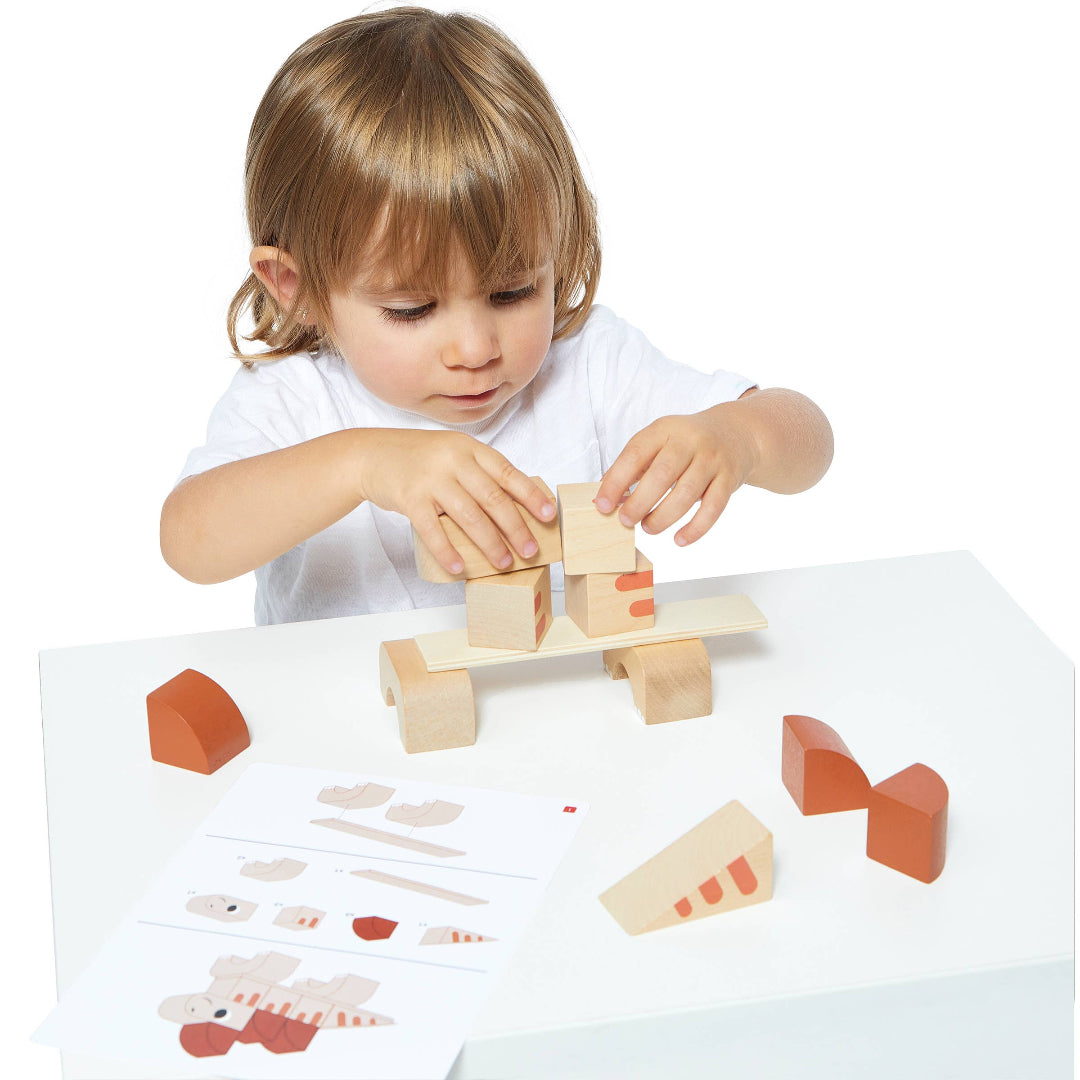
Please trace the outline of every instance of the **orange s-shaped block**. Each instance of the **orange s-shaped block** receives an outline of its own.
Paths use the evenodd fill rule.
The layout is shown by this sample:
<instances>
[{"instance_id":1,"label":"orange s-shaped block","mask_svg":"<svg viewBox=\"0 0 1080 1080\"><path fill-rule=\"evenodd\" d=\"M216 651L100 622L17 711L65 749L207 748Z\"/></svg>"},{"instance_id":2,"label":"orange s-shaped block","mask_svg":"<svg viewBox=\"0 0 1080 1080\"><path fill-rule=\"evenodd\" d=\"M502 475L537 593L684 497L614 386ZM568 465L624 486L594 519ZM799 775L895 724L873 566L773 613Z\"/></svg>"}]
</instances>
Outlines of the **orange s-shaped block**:
<instances>
[{"instance_id":1,"label":"orange s-shaped block","mask_svg":"<svg viewBox=\"0 0 1080 1080\"><path fill-rule=\"evenodd\" d=\"M933 882L941 873L945 861L948 801L948 789L941 777L932 769L922 763L916 763L873 787L870 792L866 851L870 858L926 883Z\"/></svg>"},{"instance_id":2,"label":"orange s-shaped block","mask_svg":"<svg viewBox=\"0 0 1080 1080\"><path fill-rule=\"evenodd\" d=\"M250 745L250 735L243 717L228 693L209 677L193 669L187 669L146 695L151 757L156 761L210 775Z\"/></svg>"},{"instance_id":3,"label":"orange s-shaped block","mask_svg":"<svg viewBox=\"0 0 1080 1080\"><path fill-rule=\"evenodd\" d=\"M788 715L783 717L782 780L803 815L810 815L866 808L869 800L870 784L864 772L838 734L825 723L808 716Z\"/></svg>"}]
</instances>

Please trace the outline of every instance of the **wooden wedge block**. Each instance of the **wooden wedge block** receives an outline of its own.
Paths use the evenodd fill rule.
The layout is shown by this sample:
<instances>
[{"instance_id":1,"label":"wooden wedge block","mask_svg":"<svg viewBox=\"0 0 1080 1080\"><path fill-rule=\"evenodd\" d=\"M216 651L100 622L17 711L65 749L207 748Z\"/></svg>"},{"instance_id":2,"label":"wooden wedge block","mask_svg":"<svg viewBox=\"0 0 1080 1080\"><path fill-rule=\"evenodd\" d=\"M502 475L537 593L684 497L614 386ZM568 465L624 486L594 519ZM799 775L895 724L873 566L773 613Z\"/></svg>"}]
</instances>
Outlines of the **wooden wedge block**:
<instances>
[{"instance_id":1,"label":"wooden wedge block","mask_svg":"<svg viewBox=\"0 0 1080 1080\"><path fill-rule=\"evenodd\" d=\"M424 580L435 583L445 583L495 575L500 573L454 520L443 514L439 519L451 543L460 554L464 563L464 570L456 575L449 574L433 556L413 528L414 552L418 574ZM504 572L509 573L529 567L549 565L563 559L558 514L549 522L540 522L524 507L519 504L518 508L525 523L529 528L538 545L538 551L532 558L524 559L513 548L509 548L514 561ZM552 503L556 504L556 497L539 477L531 477L533 481L546 493Z\"/></svg>"},{"instance_id":2,"label":"wooden wedge block","mask_svg":"<svg viewBox=\"0 0 1080 1080\"><path fill-rule=\"evenodd\" d=\"M471 680L467 670L463 669L434 673L428 671L414 639L401 639L381 643L379 662L381 692L387 705L396 705L402 744L408 754L471 745L475 742L475 711Z\"/></svg>"},{"instance_id":3,"label":"wooden wedge block","mask_svg":"<svg viewBox=\"0 0 1080 1080\"><path fill-rule=\"evenodd\" d=\"M535 651L552 623L550 567L546 565L503 574L466 581L467 640L470 646Z\"/></svg>"},{"instance_id":4,"label":"wooden wedge block","mask_svg":"<svg viewBox=\"0 0 1080 1080\"><path fill-rule=\"evenodd\" d=\"M828 725L810 716L788 715L783 717L782 754L782 781L804 816L866 808L870 798L870 784L865 774L837 732Z\"/></svg>"},{"instance_id":5,"label":"wooden wedge block","mask_svg":"<svg viewBox=\"0 0 1080 1080\"><path fill-rule=\"evenodd\" d=\"M940 874L945 864L948 803L948 790L943 780L934 770L923 764L916 763L873 787L870 792L866 854L872 859L926 883L932 883Z\"/></svg>"},{"instance_id":6,"label":"wooden wedge block","mask_svg":"<svg viewBox=\"0 0 1080 1080\"><path fill-rule=\"evenodd\" d=\"M697 639L684 640L605 650L602 655L605 669L614 680L629 678L635 705L647 725L710 715L712 707L711 664L703 640Z\"/></svg>"},{"instance_id":7,"label":"wooden wedge block","mask_svg":"<svg viewBox=\"0 0 1080 1080\"><path fill-rule=\"evenodd\" d=\"M732 800L599 896L602 903L628 934L639 934L766 901L772 897L772 835L741 803Z\"/></svg>"},{"instance_id":8,"label":"wooden wedge block","mask_svg":"<svg viewBox=\"0 0 1080 1080\"><path fill-rule=\"evenodd\" d=\"M148 694L146 699L151 756L155 761L210 775L250 745L250 735L243 717L228 693L212 679L193 669L187 669Z\"/></svg>"},{"instance_id":9,"label":"wooden wedge block","mask_svg":"<svg viewBox=\"0 0 1080 1080\"><path fill-rule=\"evenodd\" d=\"M558 484L559 523L562 537L562 558L565 574L578 575L594 573L622 573L635 571L636 562L635 529L621 524L617 511L607 515L601 514L592 501L600 488L600 483Z\"/></svg>"},{"instance_id":10,"label":"wooden wedge block","mask_svg":"<svg viewBox=\"0 0 1080 1080\"><path fill-rule=\"evenodd\" d=\"M653 564L638 550L634 572L623 573L565 575L565 612L587 636L593 637L626 632L641 628L653 627L654 621L654 597Z\"/></svg>"}]
</instances>

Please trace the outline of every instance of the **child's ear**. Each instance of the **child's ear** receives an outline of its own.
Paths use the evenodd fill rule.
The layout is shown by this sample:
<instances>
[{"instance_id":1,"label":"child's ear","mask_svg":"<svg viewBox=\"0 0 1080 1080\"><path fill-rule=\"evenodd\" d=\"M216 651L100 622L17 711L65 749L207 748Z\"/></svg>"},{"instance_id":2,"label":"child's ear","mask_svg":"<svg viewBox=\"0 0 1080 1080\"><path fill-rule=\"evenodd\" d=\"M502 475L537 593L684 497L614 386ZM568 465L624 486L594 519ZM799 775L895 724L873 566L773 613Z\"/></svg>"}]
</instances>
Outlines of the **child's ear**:
<instances>
[{"instance_id":1,"label":"child's ear","mask_svg":"<svg viewBox=\"0 0 1080 1080\"><path fill-rule=\"evenodd\" d=\"M282 308L288 309L294 302L299 284L299 277L297 265L288 253L279 248L267 246L257 246L250 252L249 261L252 270Z\"/></svg>"}]
</instances>

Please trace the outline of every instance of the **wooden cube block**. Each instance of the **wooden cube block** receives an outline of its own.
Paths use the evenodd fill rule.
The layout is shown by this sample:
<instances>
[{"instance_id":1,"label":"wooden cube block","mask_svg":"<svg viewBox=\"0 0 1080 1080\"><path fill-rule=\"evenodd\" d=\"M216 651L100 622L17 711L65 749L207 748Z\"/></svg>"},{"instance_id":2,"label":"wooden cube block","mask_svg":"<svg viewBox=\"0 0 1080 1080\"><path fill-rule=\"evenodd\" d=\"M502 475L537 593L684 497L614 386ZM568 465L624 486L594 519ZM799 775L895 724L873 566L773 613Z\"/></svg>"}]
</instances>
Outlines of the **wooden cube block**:
<instances>
[{"instance_id":1,"label":"wooden cube block","mask_svg":"<svg viewBox=\"0 0 1080 1080\"><path fill-rule=\"evenodd\" d=\"M565 575L565 612L587 636L594 637L626 632L654 626L653 579L653 563L637 550L635 571L628 573Z\"/></svg>"},{"instance_id":2,"label":"wooden cube block","mask_svg":"<svg viewBox=\"0 0 1080 1080\"><path fill-rule=\"evenodd\" d=\"M209 677L193 669L187 669L149 693L146 698L151 756L153 760L205 774L211 774L250 745L250 735L243 717L228 693Z\"/></svg>"},{"instance_id":3,"label":"wooden cube block","mask_svg":"<svg viewBox=\"0 0 1080 1080\"><path fill-rule=\"evenodd\" d=\"M562 537L562 558L565 574L578 575L597 573L622 573L634 571L636 563L635 530L622 524L616 511L608 515L602 515L593 502L599 488L600 483L558 484L559 521Z\"/></svg>"},{"instance_id":4,"label":"wooden cube block","mask_svg":"<svg viewBox=\"0 0 1080 1080\"><path fill-rule=\"evenodd\" d=\"M543 566L488 577L471 579L466 584L467 639L470 646L535 651L552 622L550 566Z\"/></svg>"},{"instance_id":5,"label":"wooden cube block","mask_svg":"<svg viewBox=\"0 0 1080 1080\"><path fill-rule=\"evenodd\" d=\"M840 736L827 724L808 716L788 715L783 718L782 755L782 780L803 815L813 815L867 807L870 795L869 781Z\"/></svg>"},{"instance_id":6,"label":"wooden cube block","mask_svg":"<svg viewBox=\"0 0 1080 1080\"><path fill-rule=\"evenodd\" d=\"M601 895L600 900L628 934L639 934L765 901L772 897L772 834L736 800L732 800Z\"/></svg>"},{"instance_id":7,"label":"wooden cube block","mask_svg":"<svg viewBox=\"0 0 1080 1080\"><path fill-rule=\"evenodd\" d=\"M455 521L444 514L438 517L451 543L460 554L464 563L464 570L456 575L449 574L433 556L413 528L414 552L418 574L424 580L435 583L446 583L496 575L498 571ZM563 559L558 514L549 522L540 522L525 507L518 504L518 510L539 546L537 553L529 559L522 558L511 546L507 545L514 560L505 573L529 567L545 566ZM552 503L556 503L556 497L539 477L531 477L533 481L546 493Z\"/></svg>"},{"instance_id":8,"label":"wooden cube block","mask_svg":"<svg viewBox=\"0 0 1080 1080\"><path fill-rule=\"evenodd\" d=\"M870 792L866 851L870 858L926 883L933 882L941 873L945 860L948 799L948 790L943 780L935 771L919 762L873 787Z\"/></svg>"}]
</instances>

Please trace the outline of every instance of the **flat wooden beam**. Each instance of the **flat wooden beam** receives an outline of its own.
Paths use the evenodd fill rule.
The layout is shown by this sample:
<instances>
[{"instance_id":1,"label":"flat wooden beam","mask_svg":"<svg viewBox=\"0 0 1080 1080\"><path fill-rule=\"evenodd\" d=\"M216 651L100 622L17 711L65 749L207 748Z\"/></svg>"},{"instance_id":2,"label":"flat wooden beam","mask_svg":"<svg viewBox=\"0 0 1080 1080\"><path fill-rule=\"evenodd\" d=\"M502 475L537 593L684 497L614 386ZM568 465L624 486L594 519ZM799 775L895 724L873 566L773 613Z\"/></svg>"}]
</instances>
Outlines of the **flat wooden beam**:
<instances>
[{"instance_id":1,"label":"flat wooden beam","mask_svg":"<svg viewBox=\"0 0 1080 1080\"><path fill-rule=\"evenodd\" d=\"M656 604L654 626L622 633L588 638L568 616L557 616L536 651L504 650L468 646L466 628L417 635L415 641L429 672L488 666L552 656L592 652L627 646L672 641L765 629L767 621L755 604L745 595L738 594Z\"/></svg>"}]
</instances>

